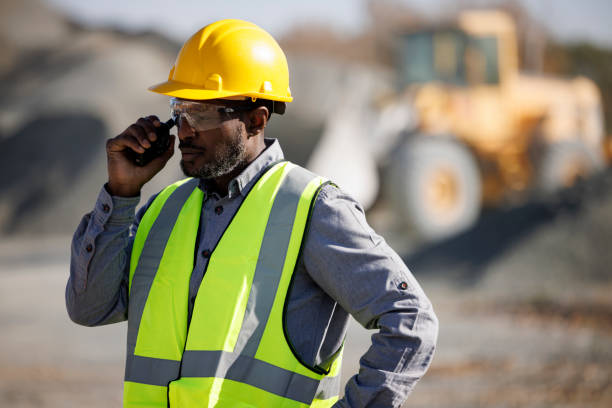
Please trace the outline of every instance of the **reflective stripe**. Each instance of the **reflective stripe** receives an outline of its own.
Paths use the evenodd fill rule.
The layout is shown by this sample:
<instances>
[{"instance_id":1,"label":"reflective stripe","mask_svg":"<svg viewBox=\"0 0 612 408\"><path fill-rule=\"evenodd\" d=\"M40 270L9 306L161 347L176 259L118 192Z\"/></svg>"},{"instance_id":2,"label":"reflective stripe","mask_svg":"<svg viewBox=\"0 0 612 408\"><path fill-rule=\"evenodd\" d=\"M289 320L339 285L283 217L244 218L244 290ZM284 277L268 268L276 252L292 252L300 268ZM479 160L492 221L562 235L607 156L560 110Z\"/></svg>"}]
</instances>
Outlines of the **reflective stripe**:
<instances>
[{"instance_id":1,"label":"reflective stripe","mask_svg":"<svg viewBox=\"0 0 612 408\"><path fill-rule=\"evenodd\" d=\"M247 356L221 351L185 351L181 369L181 362L138 356L128 356L128 362L129 372L126 373L126 381L155 385L165 386L180 376L185 377L208 377L225 378L248 384L272 393L310 405L313 398L324 400L339 395L341 380L340 374L334 377L323 377L321 381L286 370Z\"/></svg>"},{"instance_id":2,"label":"reflective stripe","mask_svg":"<svg viewBox=\"0 0 612 408\"><path fill-rule=\"evenodd\" d=\"M251 357L223 351L188 351L184 351L180 377L210 377L223 378L247 384L277 395L307 404L312 402L319 384L318 380L292 372Z\"/></svg>"},{"instance_id":3,"label":"reflective stripe","mask_svg":"<svg viewBox=\"0 0 612 408\"><path fill-rule=\"evenodd\" d=\"M192 179L177 187L168 198L147 235L131 285L128 310L127 356L129 361L129 357L133 355L139 328L144 308L167 243L177 218L185 202L198 184L198 179ZM126 373L130 370L127 364Z\"/></svg>"},{"instance_id":4,"label":"reflective stripe","mask_svg":"<svg viewBox=\"0 0 612 408\"><path fill-rule=\"evenodd\" d=\"M254 357L256 353L275 299L283 268L292 232L298 204L304 190L315 175L299 167L294 167L283 180L276 195L267 223L248 299L244 318L234 351L243 355Z\"/></svg>"},{"instance_id":5,"label":"reflective stripe","mask_svg":"<svg viewBox=\"0 0 612 408\"><path fill-rule=\"evenodd\" d=\"M153 385L166 386L172 381L178 378L180 369L180 361L168 360L132 355L127 356L125 381L128 381Z\"/></svg>"},{"instance_id":6,"label":"reflective stripe","mask_svg":"<svg viewBox=\"0 0 612 408\"><path fill-rule=\"evenodd\" d=\"M319 386L316 393L315 398L323 400L339 395L340 391L341 382L341 378L340 374L333 377L326 376L321 379Z\"/></svg>"}]
</instances>

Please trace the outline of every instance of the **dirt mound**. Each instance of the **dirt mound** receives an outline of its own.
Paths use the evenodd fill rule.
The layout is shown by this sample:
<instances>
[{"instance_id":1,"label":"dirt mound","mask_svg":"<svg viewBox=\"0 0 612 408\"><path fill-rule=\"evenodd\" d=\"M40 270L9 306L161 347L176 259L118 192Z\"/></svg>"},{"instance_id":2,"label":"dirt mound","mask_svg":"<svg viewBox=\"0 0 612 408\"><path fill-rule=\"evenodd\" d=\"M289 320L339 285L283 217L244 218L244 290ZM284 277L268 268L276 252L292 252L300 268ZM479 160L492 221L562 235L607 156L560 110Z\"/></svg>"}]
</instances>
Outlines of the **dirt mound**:
<instances>
[{"instance_id":1,"label":"dirt mound","mask_svg":"<svg viewBox=\"0 0 612 408\"><path fill-rule=\"evenodd\" d=\"M90 30L72 22L36 0L2 2L4 28L0 32L0 42L8 50L0 64L0 169L3 175L0 185L0 234L21 234L68 233L74 230L81 216L92 208L95 199L106 178L105 139L116 135L141 116L155 114L161 117L168 116L167 99L146 91L147 87L165 78L180 46L154 33L127 34L111 30ZM144 198L181 176L175 160L151 182L143 193Z\"/></svg>"},{"instance_id":2,"label":"dirt mound","mask_svg":"<svg viewBox=\"0 0 612 408\"><path fill-rule=\"evenodd\" d=\"M528 296L559 292L570 293L578 291L582 286L612 282L612 273L608 266L612 261L612 254L607 243L612 242L612 169L601 174L555 196L505 209L490 210L484 213L477 224L468 231L440 242L411 249L405 252L404 260L417 276L443 281L458 287L472 288L477 287L485 288L501 295L517 291Z\"/></svg>"}]
</instances>

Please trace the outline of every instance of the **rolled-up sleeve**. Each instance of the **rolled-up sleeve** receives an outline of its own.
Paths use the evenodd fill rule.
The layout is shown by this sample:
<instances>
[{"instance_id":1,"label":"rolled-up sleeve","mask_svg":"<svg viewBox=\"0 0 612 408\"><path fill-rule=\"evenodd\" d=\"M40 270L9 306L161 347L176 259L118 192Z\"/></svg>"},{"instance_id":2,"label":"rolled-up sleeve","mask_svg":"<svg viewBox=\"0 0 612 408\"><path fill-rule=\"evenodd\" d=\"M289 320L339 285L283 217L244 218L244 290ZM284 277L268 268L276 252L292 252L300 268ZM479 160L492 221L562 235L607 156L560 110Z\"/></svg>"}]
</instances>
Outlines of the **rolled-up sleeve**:
<instances>
[{"instance_id":1,"label":"rolled-up sleeve","mask_svg":"<svg viewBox=\"0 0 612 408\"><path fill-rule=\"evenodd\" d=\"M430 364L434 352L438 331L438 321L429 300L412 274L398 255L389 246L367 223L363 209L356 201L336 187L328 185L323 187L315 203L308 234L304 249L303 260L309 275L327 294L335 300L365 328L379 330L372 337L372 344L360 360L360 371L347 382L344 397L334 406L341 407L400 407L418 380L423 376Z\"/></svg>"},{"instance_id":2,"label":"rolled-up sleeve","mask_svg":"<svg viewBox=\"0 0 612 408\"><path fill-rule=\"evenodd\" d=\"M127 294L129 270L129 261L134 233L137 227L137 221L142 214L142 209L136 217L135 210L140 198L136 197L127 198L111 196L104 186L100 192L93 211L83 217L73 236L71 252L70 274L66 288L65 297L68 314L74 322L87 326L96 326L127 320Z\"/></svg>"}]
</instances>

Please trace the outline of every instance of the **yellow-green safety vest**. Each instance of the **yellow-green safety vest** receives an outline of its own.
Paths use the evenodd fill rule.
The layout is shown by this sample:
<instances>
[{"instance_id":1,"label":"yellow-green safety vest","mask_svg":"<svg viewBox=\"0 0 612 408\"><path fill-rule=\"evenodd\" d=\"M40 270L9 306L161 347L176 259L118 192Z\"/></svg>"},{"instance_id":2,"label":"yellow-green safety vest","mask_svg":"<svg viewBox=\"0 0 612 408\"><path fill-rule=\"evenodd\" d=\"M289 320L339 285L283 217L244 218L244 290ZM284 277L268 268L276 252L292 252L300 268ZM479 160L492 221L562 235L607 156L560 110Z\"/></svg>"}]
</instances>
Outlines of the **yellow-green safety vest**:
<instances>
[{"instance_id":1,"label":"yellow-green safety vest","mask_svg":"<svg viewBox=\"0 0 612 408\"><path fill-rule=\"evenodd\" d=\"M127 352L124 388L124 407L244 407L330 407L338 400L342 347L328 369L304 364L287 339L284 322L287 296L314 200L325 180L290 162L282 162L274 165L255 183L212 252L193 307L192 318L188 319L189 284L194 264L194 255L204 194L198 187L198 179L186 179L169 186L158 195L144 214L135 237L130 263Z\"/></svg>"}]
</instances>

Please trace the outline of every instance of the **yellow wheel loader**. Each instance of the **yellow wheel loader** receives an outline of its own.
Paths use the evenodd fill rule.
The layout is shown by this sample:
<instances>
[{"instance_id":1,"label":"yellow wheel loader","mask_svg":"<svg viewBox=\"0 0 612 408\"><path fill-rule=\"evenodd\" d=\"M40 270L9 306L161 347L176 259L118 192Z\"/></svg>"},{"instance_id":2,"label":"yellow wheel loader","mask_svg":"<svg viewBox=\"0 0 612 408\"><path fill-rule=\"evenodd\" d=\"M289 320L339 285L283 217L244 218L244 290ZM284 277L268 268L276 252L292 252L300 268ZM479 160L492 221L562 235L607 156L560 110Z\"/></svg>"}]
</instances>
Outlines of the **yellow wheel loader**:
<instances>
[{"instance_id":1,"label":"yellow wheel loader","mask_svg":"<svg viewBox=\"0 0 612 408\"><path fill-rule=\"evenodd\" d=\"M381 98L380 89L383 81L379 75L347 73L344 100L329 118L321 140L310 161L310 167L347 187L367 208L378 194L378 181L372 173L386 167L384 186L397 213L425 240L440 239L466 229L476 221L483 205L493 206L532 194L547 193L566 187L604 167L606 150L601 99L597 86L587 78L564 79L530 75L519 72L516 27L511 17L500 11L468 11L460 14L454 24L441 27L417 29L396 37L396 54L395 92Z\"/></svg>"}]
</instances>

